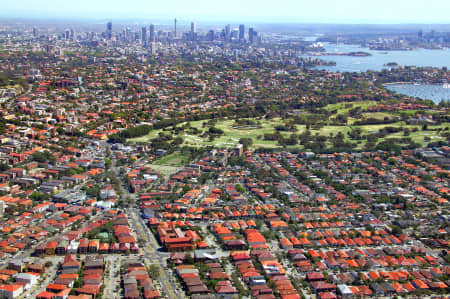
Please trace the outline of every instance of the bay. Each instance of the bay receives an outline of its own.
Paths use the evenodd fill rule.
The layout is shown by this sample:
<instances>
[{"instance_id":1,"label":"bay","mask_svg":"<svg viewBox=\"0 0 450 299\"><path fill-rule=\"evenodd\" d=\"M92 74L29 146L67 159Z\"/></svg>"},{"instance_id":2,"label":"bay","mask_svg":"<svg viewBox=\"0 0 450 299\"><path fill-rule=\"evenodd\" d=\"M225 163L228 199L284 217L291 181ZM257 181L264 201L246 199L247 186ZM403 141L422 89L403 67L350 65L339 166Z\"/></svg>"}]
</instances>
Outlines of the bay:
<instances>
[{"instance_id":1,"label":"bay","mask_svg":"<svg viewBox=\"0 0 450 299\"><path fill-rule=\"evenodd\" d=\"M327 70L333 72L364 72L370 70L375 71L379 71L383 69L391 69L386 64L394 62L402 66L431 67L436 67L440 68L449 66L450 62L450 48L433 50L429 49L417 49L406 51L382 51L374 50L356 45L322 43L327 53L338 53L365 52L371 54L371 56L360 57L350 56L322 56L302 55L302 57L310 57L319 58L328 61L332 61L336 62L336 66L321 66L315 67L316 69Z\"/></svg>"},{"instance_id":2,"label":"bay","mask_svg":"<svg viewBox=\"0 0 450 299\"><path fill-rule=\"evenodd\" d=\"M385 87L387 89L395 92L399 94L402 94L413 97L430 100L437 104L441 102L442 100L446 101L450 101L450 88L444 88L443 85L429 84L386 84Z\"/></svg>"}]
</instances>

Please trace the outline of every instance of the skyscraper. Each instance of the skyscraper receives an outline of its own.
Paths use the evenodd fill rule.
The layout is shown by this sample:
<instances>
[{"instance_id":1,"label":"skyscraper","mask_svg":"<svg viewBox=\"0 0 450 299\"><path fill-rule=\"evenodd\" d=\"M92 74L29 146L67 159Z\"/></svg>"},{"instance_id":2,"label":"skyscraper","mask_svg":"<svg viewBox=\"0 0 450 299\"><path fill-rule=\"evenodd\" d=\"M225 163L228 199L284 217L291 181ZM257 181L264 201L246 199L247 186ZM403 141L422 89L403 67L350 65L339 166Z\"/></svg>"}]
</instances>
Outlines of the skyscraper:
<instances>
[{"instance_id":1,"label":"skyscraper","mask_svg":"<svg viewBox=\"0 0 450 299\"><path fill-rule=\"evenodd\" d=\"M65 40L69 40L70 38L70 29L66 29L64 33L64 38Z\"/></svg>"},{"instance_id":2,"label":"skyscraper","mask_svg":"<svg viewBox=\"0 0 450 299\"><path fill-rule=\"evenodd\" d=\"M176 39L177 35L177 20L175 17L174 22L174 35L173 39Z\"/></svg>"},{"instance_id":3,"label":"skyscraper","mask_svg":"<svg viewBox=\"0 0 450 299\"><path fill-rule=\"evenodd\" d=\"M240 42L244 41L245 37L245 26L246 25L242 24L240 25L239 26L239 41L242 41Z\"/></svg>"},{"instance_id":4,"label":"skyscraper","mask_svg":"<svg viewBox=\"0 0 450 299\"><path fill-rule=\"evenodd\" d=\"M112 36L112 22L108 22L107 24L107 28L106 33L108 41L109 40L111 40Z\"/></svg>"},{"instance_id":5,"label":"skyscraper","mask_svg":"<svg viewBox=\"0 0 450 299\"><path fill-rule=\"evenodd\" d=\"M195 22L191 22L191 25L190 38L193 42L194 41L196 40L196 26Z\"/></svg>"},{"instance_id":6,"label":"skyscraper","mask_svg":"<svg viewBox=\"0 0 450 299\"><path fill-rule=\"evenodd\" d=\"M255 28L249 28L248 37L249 42L252 43L256 42L257 34L257 32L253 29Z\"/></svg>"},{"instance_id":7,"label":"skyscraper","mask_svg":"<svg viewBox=\"0 0 450 299\"><path fill-rule=\"evenodd\" d=\"M129 42L133 41L132 40L132 32L131 28L127 27L126 30L126 40Z\"/></svg>"},{"instance_id":8,"label":"skyscraper","mask_svg":"<svg viewBox=\"0 0 450 299\"><path fill-rule=\"evenodd\" d=\"M151 24L149 28L149 34L150 42L155 42L156 40L155 32L155 28L153 24Z\"/></svg>"},{"instance_id":9,"label":"skyscraper","mask_svg":"<svg viewBox=\"0 0 450 299\"><path fill-rule=\"evenodd\" d=\"M70 31L70 40L74 42L77 40L77 36L75 35L77 35L73 28L71 28Z\"/></svg>"},{"instance_id":10,"label":"skyscraper","mask_svg":"<svg viewBox=\"0 0 450 299\"><path fill-rule=\"evenodd\" d=\"M214 41L215 38L215 34L214 30L209 30L209 32L207 34L207 39L210 41Z\"/></svg>"},{"instance_id":11,"label":"skyscraper","mask_svg":"<svg viewBox=\"0 0 450 299\"><path fill-rule=\"evenodd\" d=\"M231 25L229 24L227 24L225 28L225 40L227 41L231 39Z\"/></svg>"},{"instance_id":12,"label":"skyscraper","mask_svg":"<svg viewBox=\"0 0 450 299\"><path fill-rule=\"evenodd\" d=\"M148 42L147 44L148 40L147 29L144 25L144 28L143 26L141 31L142 44L145 46L147 46Z\"/></svg>"}]
</instances>

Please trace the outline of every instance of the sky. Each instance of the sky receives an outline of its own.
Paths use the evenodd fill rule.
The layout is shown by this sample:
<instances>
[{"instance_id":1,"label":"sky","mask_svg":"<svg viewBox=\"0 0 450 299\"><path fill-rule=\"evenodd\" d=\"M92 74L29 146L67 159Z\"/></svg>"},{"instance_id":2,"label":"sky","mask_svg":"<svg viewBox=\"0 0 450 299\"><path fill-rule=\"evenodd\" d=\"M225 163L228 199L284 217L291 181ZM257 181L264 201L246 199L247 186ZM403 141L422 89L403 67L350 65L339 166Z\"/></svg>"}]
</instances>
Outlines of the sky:
<instances>
[{"instance_id":1,"label":"sky","mask_svg":"<svg viewBox=\"0 0 450 299\"><path fill-rule=\"evenodd\" d=\"M177 16L180 20L205 21L237 21L299 23L390 24L420 23L435 24L450 24L450 0L224 0L220 1L214 0L93 0L2 0L0 17L7 18L74 19L147 19L171 19Z\"/></svg>"}]
</instances>

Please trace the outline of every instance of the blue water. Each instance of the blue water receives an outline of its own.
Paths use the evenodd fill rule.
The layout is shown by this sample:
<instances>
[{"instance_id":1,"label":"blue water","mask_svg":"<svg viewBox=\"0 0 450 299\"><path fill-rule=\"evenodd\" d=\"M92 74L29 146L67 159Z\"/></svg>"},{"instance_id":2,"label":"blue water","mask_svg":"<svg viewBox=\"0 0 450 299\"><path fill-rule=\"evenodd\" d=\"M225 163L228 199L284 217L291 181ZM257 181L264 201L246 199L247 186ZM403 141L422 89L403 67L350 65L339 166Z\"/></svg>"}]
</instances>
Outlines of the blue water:
<instances>
[{"instance_id":1,"label":"blue water","mask_svg":"<svg viewBox=\"0 0 450 299\"><path fill-rule=\"evenodd\" d=\"M343 56L305 56L310 57L319 58L324 60L337 62L335 66L320 66L316 68L333 72L364 72L369 70L378 71L384 69L390 69L384 65L393 61L402 66L410 66L425 67L429 66L434 67L448 67L450 64L450 49L441 49L437 50L419 49L408 51L377 51L355 45L334 44L322 43L327 52L332 53L343 53L356 52L360 51L372 54L372 56L363 57Z\"/></svg>"},{"instance_id":2,"label":"blue water","mask_svg":"<svg viewBox=\"0 0 450 299\"><path fill-rule=\"evenodd\" d=\"M394 84L392 85L385 85L385 88L397 93L419 98L431 100L436 103L440 103L442 100L446 101L450 101L450 88L443 88L443 85L421 84L417 85L411 84Z\"/></svg>"}]
</instances>

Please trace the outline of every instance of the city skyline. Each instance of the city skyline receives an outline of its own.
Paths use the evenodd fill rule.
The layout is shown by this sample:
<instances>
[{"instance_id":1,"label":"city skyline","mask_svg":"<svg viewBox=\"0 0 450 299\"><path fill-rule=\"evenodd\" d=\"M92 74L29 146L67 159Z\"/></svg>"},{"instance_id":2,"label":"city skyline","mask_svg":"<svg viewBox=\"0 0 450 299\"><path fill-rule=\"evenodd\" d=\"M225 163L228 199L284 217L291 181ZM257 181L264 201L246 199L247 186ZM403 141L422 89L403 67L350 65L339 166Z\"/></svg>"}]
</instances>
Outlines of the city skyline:
<instances>
[{"instance_id":1,"label":"city skyline","mask_svg":"<svg viewBox=\"0 0 450 299\"><path fill-rule=\"evenodd\" d=\"M306 23L310 22L319 23L368 24L392 24L425 23L434 24L450 22L447 12L450 8L450 3L442 0L420 1L409 1L405 0L391 1L386 0L370 1L345 0L341 1L323 0L313 2L305 1L279 0L276 6L268 1L256 1L252 0L243 2L231 0L226 3L217 3L213 4L205 0L186 1L174 0L153 5L141 0L132 0L125 2L100 0L95 2L84 0L71 3L48 0L33 1L28 0L5 2L0 13L1 18L27 18L50 19L66 18L75 19L168 19L178 15L185 19L190 19L202 22L211 21L239 21L293 23Z\"/></svg>"}]
</instances>

